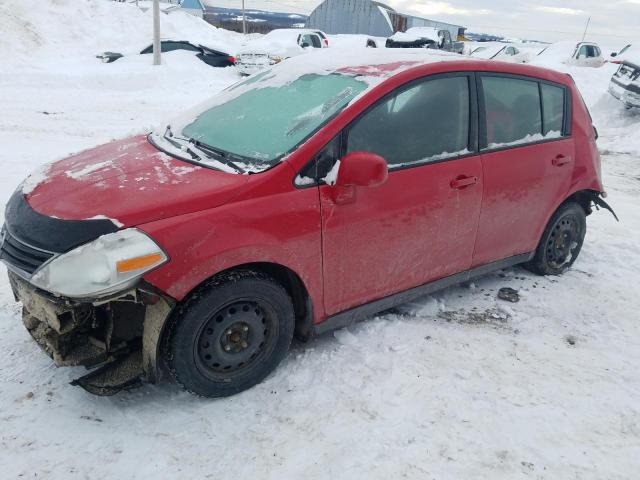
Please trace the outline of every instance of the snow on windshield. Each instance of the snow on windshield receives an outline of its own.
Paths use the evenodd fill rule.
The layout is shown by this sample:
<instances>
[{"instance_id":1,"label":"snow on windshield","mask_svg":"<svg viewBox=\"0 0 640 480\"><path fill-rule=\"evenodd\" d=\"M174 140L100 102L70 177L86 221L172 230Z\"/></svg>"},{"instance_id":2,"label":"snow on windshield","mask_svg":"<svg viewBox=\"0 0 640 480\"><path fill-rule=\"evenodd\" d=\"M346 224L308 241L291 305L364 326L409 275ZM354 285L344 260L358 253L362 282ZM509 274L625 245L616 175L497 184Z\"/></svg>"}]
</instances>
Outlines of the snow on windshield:
<instances>
[{"instance_id":1,"label":"snow on windshield","mask_svg":"<svg viewBox=\"0 0 640 480\"><path fill-rule=\"evenodd\" d=\"M367 88L367 83L352 76L337 74L325 75L307 74L281 87L269 87L249 90L242 95L202 112L197 118L182 129L182 135L236 156L244 157L246 163L255 163L259 166L266 167L296 146L347 105L349 101Z\"/></svg>"},{"instance_id":2,"label":"snow on windshield","mask_svg":"<svg viewBox=\"0 0 640 480\"><path fill-rule=\"evenodd\" d=\"M239 162L247 172L259 172L268 168L298 145L336 114L359 98L367 91L398 72L422 64L441 61L466 60L462 57L442 52L421 50L417 52L389 53L370 48L364 52L313 52L305 59L293 58L232 85L206 102L192 109L171 122L172 131L185 137L194 138L212 147L244 158ZM167 124L154 132L154 139L161 139Z\"/></svg>"}]
</instances>

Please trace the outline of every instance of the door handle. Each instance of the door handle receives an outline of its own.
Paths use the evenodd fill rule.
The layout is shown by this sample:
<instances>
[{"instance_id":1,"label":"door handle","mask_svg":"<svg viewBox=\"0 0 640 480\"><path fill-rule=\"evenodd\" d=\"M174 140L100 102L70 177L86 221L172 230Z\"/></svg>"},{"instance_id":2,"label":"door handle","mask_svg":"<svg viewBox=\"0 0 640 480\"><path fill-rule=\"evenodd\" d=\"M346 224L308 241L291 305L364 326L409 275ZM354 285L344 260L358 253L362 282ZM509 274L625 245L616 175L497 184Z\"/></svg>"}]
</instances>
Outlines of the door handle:
<instances>
[{"instance_id":1,"label":"door handle","mask_svg":"<svg viewBox=\"0 0 640 480\"><path fill-rule=\"evenodd\" d=\"M555 166L562 166L567 164L571 162L571 158L561 154L560 154L553 158L552 161L552 165Z\"/></svg>"},{"instance_id":2,"label":"door handle","mask_svg":"<svg viewBox=\"0 0 640 480\"><path fill-rule=\"evenodd\" d=\"M460 190L475 184L478 182L478 177L474 176L470 176L460 175L454 179L450 182L450 186L452 189L456 189Z\"/></svg>"}]
</instances>

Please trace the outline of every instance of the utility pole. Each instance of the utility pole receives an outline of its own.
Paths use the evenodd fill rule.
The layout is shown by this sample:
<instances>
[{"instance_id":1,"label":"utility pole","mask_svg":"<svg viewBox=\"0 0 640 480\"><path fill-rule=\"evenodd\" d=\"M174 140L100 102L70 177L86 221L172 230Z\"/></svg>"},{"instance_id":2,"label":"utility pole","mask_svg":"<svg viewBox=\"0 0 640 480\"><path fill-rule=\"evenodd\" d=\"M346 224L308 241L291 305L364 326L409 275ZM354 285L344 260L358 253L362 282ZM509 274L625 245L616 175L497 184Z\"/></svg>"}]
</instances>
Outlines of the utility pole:
<instances>
[{"instance_id":1,"label":"utility pole","mask_svg":"<svg viewBox=\"0 0 640 480\"><path fill-rule=\"evenodd\" d=\"M242 0L242 30L244 35L246 35L246 25L245 6L245 0Z\"/></svg>"},{"instance_id":2,"label":"utility pole","mask_svg":"<svg viewBox=\"0 0 640 480\"><path fill-rule=\"evenodd\" d=\"M582 40L583 41L585 40L588 28L590 23L590 19L591 17L589 16L587 21L583 35Z\"/></svg>"},{"instance_id":3,"label":"utility pole","mask_svg":"<svg viewBox=\"0 0 640 480\"><path fill-rule=\"evenodd\" d=\"M160 30L160 11L159 0L153 0L153 65L161 65L161 53Z\"/></svg>"}]
</instances>

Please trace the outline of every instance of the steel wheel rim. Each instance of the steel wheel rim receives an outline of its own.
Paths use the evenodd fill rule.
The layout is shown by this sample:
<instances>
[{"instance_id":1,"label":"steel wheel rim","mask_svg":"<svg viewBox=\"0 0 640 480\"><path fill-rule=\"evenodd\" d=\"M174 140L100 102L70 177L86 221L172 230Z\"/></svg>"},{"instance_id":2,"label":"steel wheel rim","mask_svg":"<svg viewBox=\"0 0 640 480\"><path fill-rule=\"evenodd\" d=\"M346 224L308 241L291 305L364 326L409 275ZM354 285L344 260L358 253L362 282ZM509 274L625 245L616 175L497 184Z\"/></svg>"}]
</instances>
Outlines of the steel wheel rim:
<instances>
[{"instance_id":1,"label":"steel wheel rim","mask_svg":"<svg viewBox=\"0 0 640 480\"><path fill-rule=\"evenodd\" d=\"M549 265L553 268L558 269L571 262L575 257L575 251L579 245L581 228L577 216L573 215L567 215L560 218L553 227L549 236L546 247L546 254Z\"/></svg>"},{"instance_id":2,"label":"steel wheel rim","mask_svg":"<svg viewBox=\"0 0 640 480\"><path fill-rule=\"evenodd\" d=\"M199 371L206 376L215 380L227 378L231 375L245 371L266 357L275 345L276 333L275 313L272 307L266 302L256 299L243 299L233 301L220 308L206 320L197 335L194 347L194 358Z\"/></svg>"}]
</instances>

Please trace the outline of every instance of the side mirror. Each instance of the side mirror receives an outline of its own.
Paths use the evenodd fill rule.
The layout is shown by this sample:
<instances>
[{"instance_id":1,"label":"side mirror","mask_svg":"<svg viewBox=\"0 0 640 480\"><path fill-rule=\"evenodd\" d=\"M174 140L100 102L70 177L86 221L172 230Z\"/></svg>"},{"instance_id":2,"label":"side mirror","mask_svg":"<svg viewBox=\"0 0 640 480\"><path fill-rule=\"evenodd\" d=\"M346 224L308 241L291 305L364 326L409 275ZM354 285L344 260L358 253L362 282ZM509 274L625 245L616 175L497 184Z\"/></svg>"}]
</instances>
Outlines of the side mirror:
<instances>
[{"instance_id":1,"label":"side mirror","mask_svg":"<svg viewBox=\"0 0 640 480\"><path fill-rule=\"evenodd\" d=\"M615 57L617 56L617 52L612 52L610 55L611 57Z\"/></svg>"},{"instance_id":2,"label":"side mirror","mask_svg":"<svg viewBox=\"0 0 640 480\"><path fill-rule=\"evenodd\" d=\"M336 186L353 186L374 187L382 184L388 179L388 168L386 160L382 157L373 153L367 152L353 152L348 154L341 159L338 173L336 181Z\"/></svg>"},{"instance_id":3,"label":"side mirror","mask_svg":"<svg viewBox=\"0 0 640 480\"><path fill-rule=\"evenodd\" d=\"M302 48L306 48L310 47L310 44L307 42L303 42L301 45Z\"/></svg>"}]
</instances>

